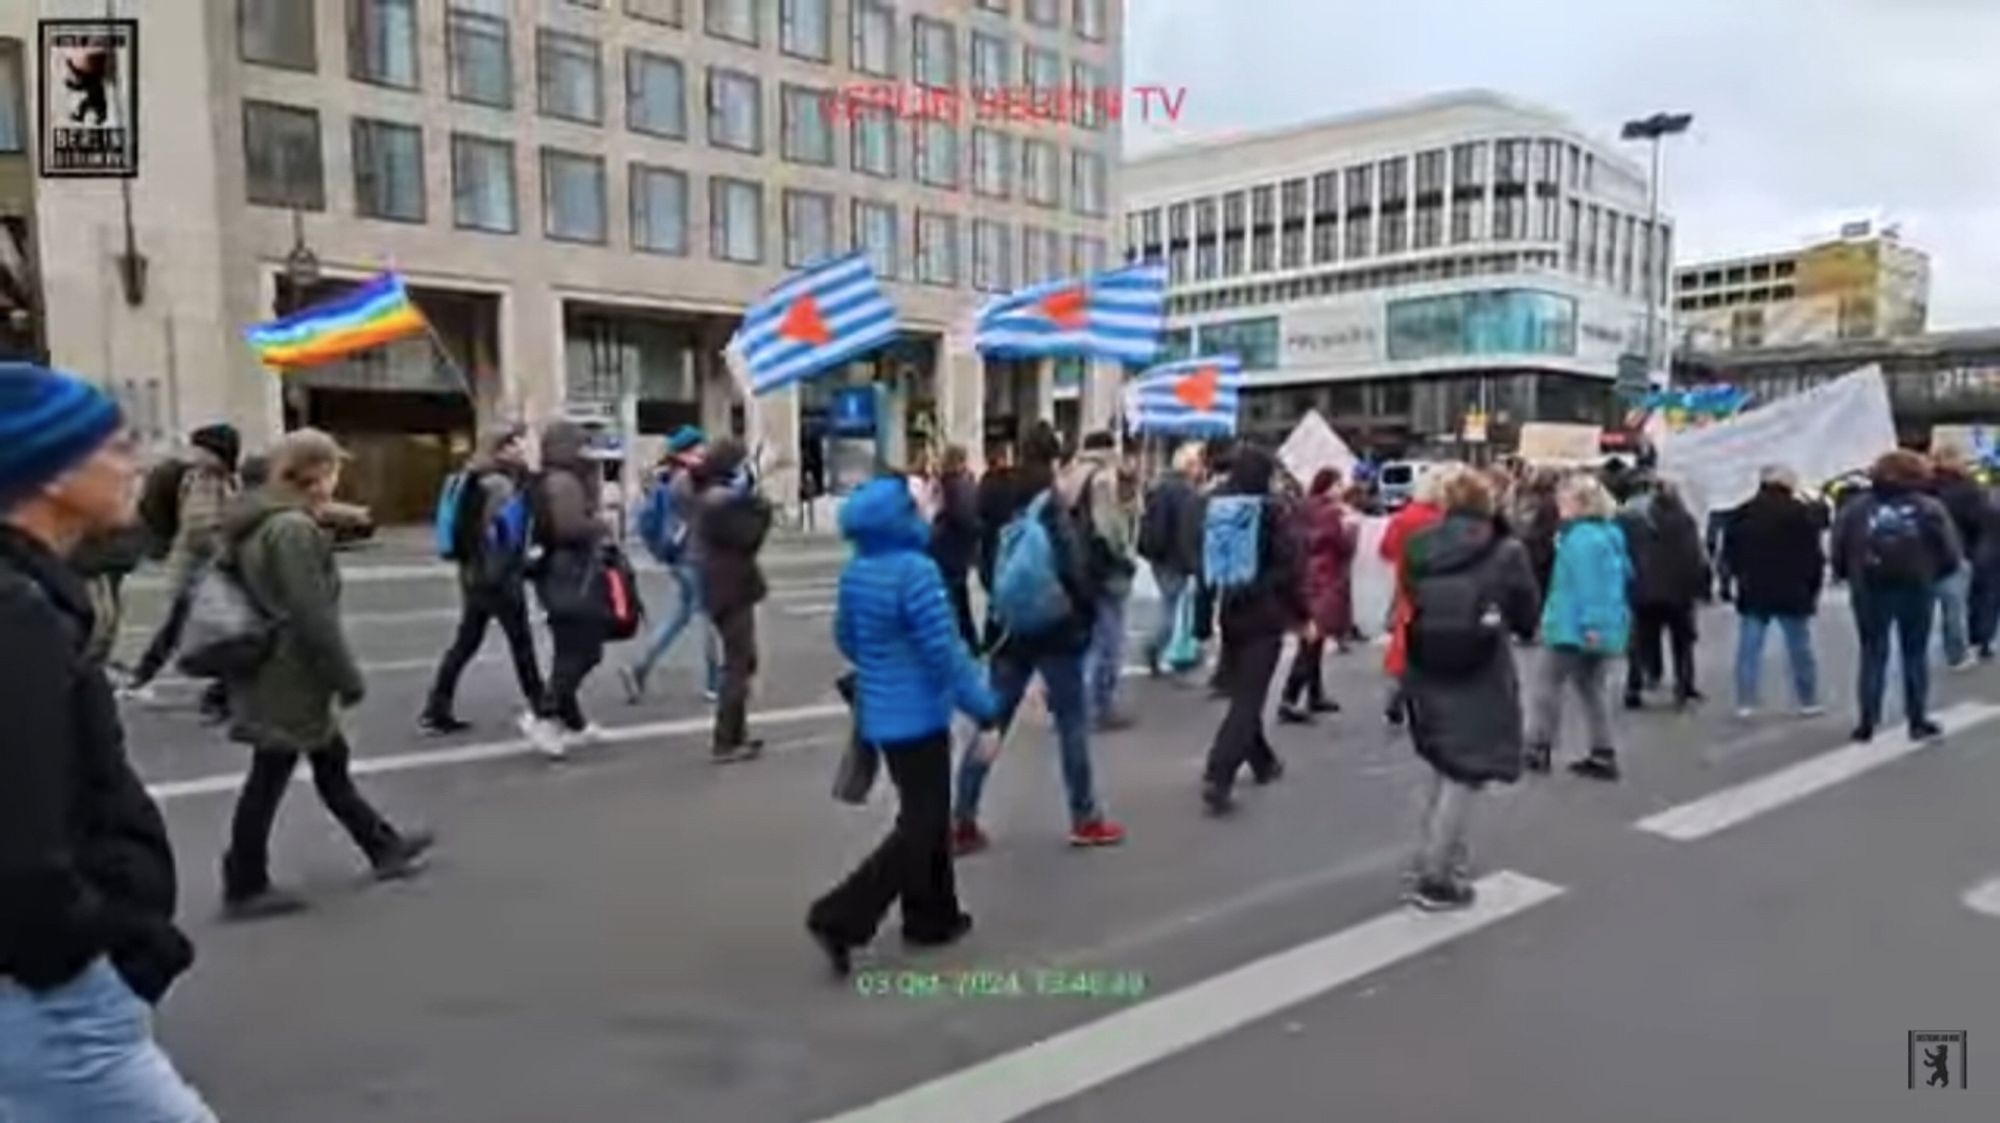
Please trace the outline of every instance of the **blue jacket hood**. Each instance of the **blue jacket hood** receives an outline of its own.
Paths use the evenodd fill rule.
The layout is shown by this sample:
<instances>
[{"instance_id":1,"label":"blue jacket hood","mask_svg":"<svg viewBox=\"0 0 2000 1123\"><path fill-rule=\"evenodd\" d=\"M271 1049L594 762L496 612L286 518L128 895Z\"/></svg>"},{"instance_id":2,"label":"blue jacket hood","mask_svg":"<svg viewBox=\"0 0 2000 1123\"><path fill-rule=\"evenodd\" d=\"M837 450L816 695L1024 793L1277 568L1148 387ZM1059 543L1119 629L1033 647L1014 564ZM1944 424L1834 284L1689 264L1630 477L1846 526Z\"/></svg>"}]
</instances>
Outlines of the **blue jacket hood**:
<instances>
[{"instance_id":1,"label":"blue jacket hood","mask_svg":"<svg viewBox=\"0 0 2000 1123\"><path fill-rule=\"evenodd\" d=\"M905 481L896 477L879 477L861 486L843 504L840 516L841 533L864 555L901 551L923 551L928 547L931 532L920 516Z\"/></svg>"}]
</instances>

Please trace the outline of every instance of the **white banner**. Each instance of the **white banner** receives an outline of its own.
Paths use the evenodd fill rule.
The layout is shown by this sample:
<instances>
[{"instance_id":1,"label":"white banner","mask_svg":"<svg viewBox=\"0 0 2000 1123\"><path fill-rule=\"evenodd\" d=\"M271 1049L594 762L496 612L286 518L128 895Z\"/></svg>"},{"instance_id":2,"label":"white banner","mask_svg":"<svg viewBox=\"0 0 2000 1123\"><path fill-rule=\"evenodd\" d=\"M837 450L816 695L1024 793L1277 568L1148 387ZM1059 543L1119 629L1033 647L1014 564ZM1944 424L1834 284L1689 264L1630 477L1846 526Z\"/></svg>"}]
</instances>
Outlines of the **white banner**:
<instances>
[{"instance_id":1,"label":"white banner","mask_svg":"<svg viewBox=\"0 0 2000 1123\"><path fill-rule=\"evenodd\" d=\"M1701 510L1727 509L1741 504L1755 495L1761 469L1773 465L1791 468L1805 485L1817 487L1844 473L1868 467L1877 457L1899 447L1888 392L1880 367L1871 365L1804 393L1781 399L1705 428L1666 436L1659 444L1659 473L1684 485L1692 505Z\"/></svg>"},{"instance_id":2,"label":"white banner","mask_svg":"<svg viewBox=\"0 0 2000 1123\"><path fill-rule=\"evenodd\" d=\"M1523 423L1520 430L1518 456L1529 463L1589 463L1599 459L1602 434L1602 426L1568 423L1542 422Z\"/></svg>"},{"instance_id":3,"label":"white banner","mask_svg":"<svg viewBox=\"0 0 2000 1123\"><path fill-rule=\"evenodd\" d=\"M1309 410L1278 450L1277 459L1304 487L1310 487L1314 477L1322 468L1331 468L1342 473L1343 477L1350 477L1358 458L1317 410Z\"/></svg>"}]
</instances>

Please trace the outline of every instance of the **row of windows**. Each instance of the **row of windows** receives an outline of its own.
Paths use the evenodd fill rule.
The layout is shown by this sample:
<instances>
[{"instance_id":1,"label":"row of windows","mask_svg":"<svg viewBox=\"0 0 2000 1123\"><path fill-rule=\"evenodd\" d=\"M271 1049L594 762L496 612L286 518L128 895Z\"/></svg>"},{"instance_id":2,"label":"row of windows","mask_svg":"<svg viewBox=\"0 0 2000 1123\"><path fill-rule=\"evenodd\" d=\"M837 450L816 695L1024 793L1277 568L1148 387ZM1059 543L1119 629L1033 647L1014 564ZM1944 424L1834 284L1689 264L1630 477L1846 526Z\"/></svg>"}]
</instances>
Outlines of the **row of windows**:
<instances>
[{"instance_id":1,"label":"row of windows","mask_svg":"<svg viewBox=\"0 0 2000 1123\"><path fill-rule=\"evenodd\" d=\"M1685 295L1678 298L1677 307L1682 311L1784 302L1794 299L1796 294L1794 286L1787 284L1754 289L1707 293L1697 296Z\"/></svg>"},{"instance_id":2,"label":"row of windows","mask_svg":"<svg viewBox=\"0 0 2000 1123\"><path fill-rule=\"evenodd\" d=\"M1387 352L1391 362L1472 356L1520 354L1575 355L1578 329L1576 300L1553 293L1530 290L1489 290L1392 301L1386 311Z\"/></svg>"},{"instance_id":3,"label":"row of windows","mask_svg":"<svg viewBox=\"0 0 2000 1123\"><path fill-rule=\"evenodd\" d=\"M316 110L265 102L246 102L244 140L250 203L318 210L325 207L319 115ZM1018 177L1021 198L1051 209L1062 206L1063 149L1051 142L1021 138L1017 165L1013 137L995 130L974 129L970 176L974 192L996 198L1011 198ZM417 195L414 218L406 206L389 213L362 211L369 216L423 221L421 143L417 126L372 121L367 129L356 128L357 168L364 157L378 164L382 178L403 181ZM838 159L837 132L816 92L786 85L781 91L783 159L798 164L834 166ZM711 87L746 91L743 100L712 99L708 134L718 146L761 152L764 134L758 80L735 72L711 71ZM960 132L947 121L908 122L913 179L949 191L961 187ZM849 148L854 171L893 180L898 174L900 130L894 117L883 114L855 121ZM1079 149L1068 152L1068 199L1073 212L1090 217L1106 213L1109 167L1103 154ZM644 113L665 112L658 104Z\"/></svg>"},{"instance_id":4,"label":"row of windows","mask_svg":"<svg viewBox=\"0 0 2000 1123\"><path fill-rule=\"evenodd\" d=\"M1348 269L1283 280L1233 286L1169 296L1167 309L1170 316L1191 315L1231 308L1267 306L1320 297L1473 276L1557 269L1557 258L1552 252L1454 257L1411 262L1364 269Z\"/></svg>"},{"instance_id":5,"label":"row of windows","mask_svg":"<svg viewBox=\"0 0 2000 1123\"><path fill-rule=\"evenodd\" d=\"M514 106L510 0L450 0L446 24L449 92L457 100L503 108ZM350 75L358 80L412 91L420 87L416 0L347 0ZM538 105L542 114L597 125L603 118L601 43L588 36L542 28L535 33ZM247 61L294 69L317 70L313 0L241 0L241 52ZM899 77L898 16L889 0L852 0L850 64L854 71L886 78ZM910 77L926 86L955 90L959 84L958 34L951 23L914 15L910 25ZM821 62L832 60L831 0L780 0L779 43L786 54ZM1012 48L1006 37L974 31L968 40L973 88L999 91L1011 85ZM708 0L704 24L711 35L758 44L767 0ZM1065 84L1064 58L1058 51L1024 44L1020 73L1027 88L1054 93ZM625 0L630 14L680 24L679 1ZM1075 60L1067 67L1068 82L1082 90L1105 90L1104 70ZM1102 128L1104 116L1092 107L1105 99L1082 98L1070 111L1071 122L1083 128ZM633 76L633 62L657 57L635 48L627 51L627 95L632 98L646 75ZM1103 0L1074 0L1097 11L1093 24L1101 30Z\"/></svg>"},{"instance_id":6,"label":"row of windows","mask_svg":"<svg viewBox=\"0 0 2000 1123\"><path fill-rule=\"evenodd\" d=\"M1677 279L1677 287L1683 291L1701 288L1714 288L1726 285L1761 284L1793 277L1796 272L1796 261L1791 259L1722 268L1683 272Z\"/></svg>"}]
</instances>

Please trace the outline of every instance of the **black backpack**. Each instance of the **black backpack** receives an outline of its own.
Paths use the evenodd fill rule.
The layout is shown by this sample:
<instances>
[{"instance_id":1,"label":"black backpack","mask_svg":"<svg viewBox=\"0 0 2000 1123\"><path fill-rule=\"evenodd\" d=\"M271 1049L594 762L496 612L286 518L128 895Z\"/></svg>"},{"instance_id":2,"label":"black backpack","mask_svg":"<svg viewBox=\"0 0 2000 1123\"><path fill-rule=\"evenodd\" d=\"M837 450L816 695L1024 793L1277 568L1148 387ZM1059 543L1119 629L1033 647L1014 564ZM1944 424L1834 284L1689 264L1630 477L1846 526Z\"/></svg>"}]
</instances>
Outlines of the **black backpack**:
<instances>
[{"instance_id":1,"label":"black backpack","mask_svg":"<svg viewBox=\"0 0 2000 1123\"><path fill-rule=\"evenodd\" d=\"M140 522L150 534L148 556L154 560L164 559L170 552L179 530L180 503L182 488L191 465L185 459L171 458L154 465L145 475L137 508Z\"/></svg>"},{"instance_id":2,"label":"black backpack","mask_svg":"<svg viewBox=\"0 0 2000 1123\"><path fill-rule=\"evenodd\" d=\"M1913 498L1899 497L1875 502L1864 519L1864 572L1869 579L1885 582L1910 584L1926 583L1934 579L1932 558L1921 505Z\"/></svg>"},{"instance_id":3,"label":"black backpack","mask_svg":"<svg viewBox=\"0 0 2000 1123\"><path fill-rule=\"evenodd\" d=\"M1500 541L1497 537L1472 563L1453 572L1418 576L1409 584L1412 614L1405 633L1408 665L1415 671L1437 679L1455 681L1476 677L1494 663L1506 651L1506 632L1499 616L1499 608L1482 586L1480 570Z\"/></svg>"}]
</instances>

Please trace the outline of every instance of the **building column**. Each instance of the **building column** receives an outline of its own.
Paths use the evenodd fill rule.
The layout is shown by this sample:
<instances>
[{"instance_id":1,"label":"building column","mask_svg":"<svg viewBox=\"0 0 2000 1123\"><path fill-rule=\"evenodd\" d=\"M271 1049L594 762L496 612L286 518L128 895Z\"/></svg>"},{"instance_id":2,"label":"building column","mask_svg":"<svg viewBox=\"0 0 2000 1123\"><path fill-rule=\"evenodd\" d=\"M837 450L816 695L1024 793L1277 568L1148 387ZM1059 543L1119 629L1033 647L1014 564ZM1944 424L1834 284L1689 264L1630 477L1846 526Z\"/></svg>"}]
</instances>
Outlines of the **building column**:
<instances>
[{"instance_id":1,"label":"building column","mask_svg":"<svg viewBox=\"0 0 2000 1123\"><path fill-rule=\"evenodd\" d=\"M1080 415L1083 432L1114 431L1118 423L1119 399L1123 377L1123 366L1115 362L1091 361L1085 370L1080 395Z\"/></svg>"},{"instance_id":2,"label":"building column","mask_svg":"<svg viewBox=\"0 0 2000 1123\"><path fill-rule=\"evenodd\" d=\"M1053 425L1055 420L1054 398L1055 378L1055 360L1045 358L1034 361L1025 387L1021 413L1031 424L1035 421L1045 421Z\"/></svg>"},{"instance_id":3,"label":"building column","mask_svg":"<svg viewBox=\"0 0 2000 1123\"><path fill-rule=\"evenodd\" d=\"M909 398L906 388L890 377L880 376L875 383L878 395L877 441L879 463L898 471L907 468L910 451L907 434Z\"/></svg>"},{"instance_id":4,"label":"building column","mask_svg":"<svg viewBox=\"0 0 2000 1123\"><path fill-rule=\"evenodd\" d=\"M946 442L966 448L969 461L976 471L983 472L986 387L984 365L969 332L947 332L941 345L937 378L939 423Z\"/></svg>"},{"instance_id":5,"label":"building column","mask_svg":"<svg viewBox=\"0 0 2000 1123\"><path fill-rule=\"evenodd\" d=\"M727 338L704 325L696 330L696 345L693 350L697 392L700 409L701 427L710 442L731 435L732 412L737 400L738 390L729 374L723 350L727 344Z\"/></svg>"},{"instance_id":6,"label":"building column","mask_svg":"<svg viewBox=\"0 0 2000 1123\"><path fill-rule=\"evenodd\" d=\"M766 498L781 512L781 525L796 525L799 511L800 479L799 443L801 426L801 394L799 384L794 384L758 397L748 410L749 448L763 451L758 468L761 474L761 489Z\"/></svg>"}]
</instances>

